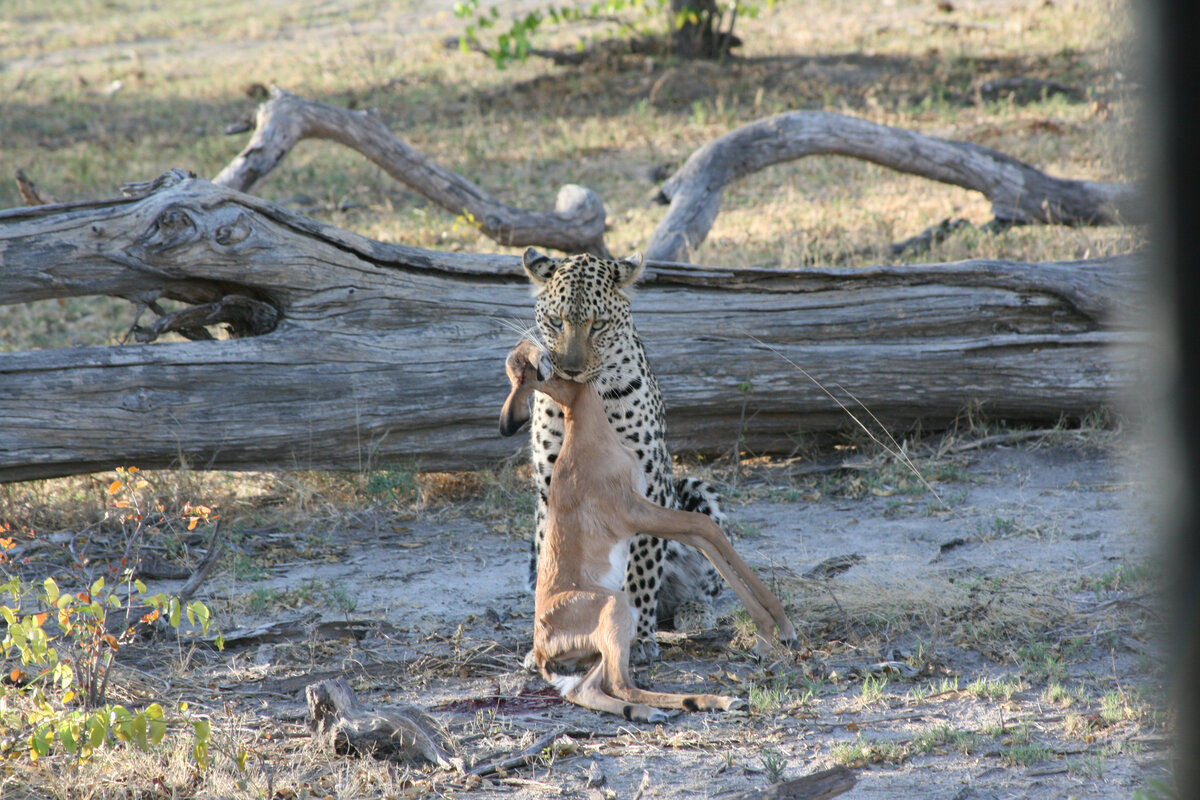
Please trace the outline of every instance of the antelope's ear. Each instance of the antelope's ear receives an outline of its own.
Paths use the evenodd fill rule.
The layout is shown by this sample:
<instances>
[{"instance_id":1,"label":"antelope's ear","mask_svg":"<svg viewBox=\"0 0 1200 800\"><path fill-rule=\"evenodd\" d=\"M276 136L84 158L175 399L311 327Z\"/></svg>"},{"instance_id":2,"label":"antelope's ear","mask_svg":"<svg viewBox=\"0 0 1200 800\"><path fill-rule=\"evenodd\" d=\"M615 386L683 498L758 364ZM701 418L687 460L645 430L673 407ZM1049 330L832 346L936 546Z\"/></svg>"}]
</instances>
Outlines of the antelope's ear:
<instances>
[{"instance_id":1,"label":"antelope's ear","mask_svg":"<svg viewBox=\"0 0 1200 800\"><path fill-rule=\"evenodd\" d=\"M511 389L501 411L499 429L502 436L511 436L517 433L531 417L529 400L534 390L534 384L545 379L549 374L543 375L542 361L548 362L548 354L528 339L521 339L506 358L506 373L510 381Z\"/></svg>"},{"instance_id":2,"label":"antelope's ear","mask_svg":"<svg viewBox=\"0 0 1200 800\"><path fill-rule=\"evenodd\" d=\"M522 258L523 267L532 282L538 287L542 287L550 280L558 266L558 260L551 258L532 247L528 247L524 252Z\"/></svg>"},{"instance_id":3,"label":"antelope's ear","mask_svg":"<svg viewBox=\"0 0 1200 800\"><path fill-rule=\"evenodd\" d=\"M530 401L532 390L521 386L514 386L504 404L500 414L499 429L501 436L508 437L517 434L531 418Z\"/></svg>"},{"instance_id":4,"label":"antelope's ear","mask_svg":"<svg viewBox=\"0 0 1200 800\"><path fill-rule=\"evenodd\" d=\"M641 252L636 252L627 258L615 262L615 283L617 290L629 297L630 292L628 291L643 273L644 265Z\"/></svg>"}]
</instances>

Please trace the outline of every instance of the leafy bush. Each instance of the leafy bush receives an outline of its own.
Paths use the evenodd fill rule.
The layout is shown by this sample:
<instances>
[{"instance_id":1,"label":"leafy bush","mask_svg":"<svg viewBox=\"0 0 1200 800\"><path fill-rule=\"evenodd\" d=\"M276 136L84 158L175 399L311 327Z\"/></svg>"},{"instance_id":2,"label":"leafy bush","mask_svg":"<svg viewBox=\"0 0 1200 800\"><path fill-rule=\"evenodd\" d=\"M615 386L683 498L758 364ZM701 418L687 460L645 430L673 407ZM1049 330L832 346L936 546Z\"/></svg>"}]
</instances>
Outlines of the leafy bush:
<instances>
[{"instance_id":1,"label":"leafy bush","mask_svg":"<svg viewBox=\"0 0 1200 800\"><path fill-rule=\"evenodd\" d=\"M107 693L112 665L123 647L160 620L178 632L186 622L207 637L214 622L209 608L199 600L187 602L161 593L150 595L144 582L133 578L133 568L123 563L118 582L111 583L103 576L80 582L78 590L64 591L54 576L32 581L21 575L7 553L17 546L13 537L0 537L0 597L7 599L0 609L6 627L0 649L7 663L14 664L0 684L0 757L26 756L35 761L58 749L82 760L99 748L131 744L146 751L160 744L172 728L181 728L193 734L192 754L199 768L208 766L209 721L189 713L185 702L169 713L156 701L136 709L108 702ZM135 545L147 529L146 498L140 493L150 485L134 468L118 470L118 478L107 487L110 503L107 515L132 534ZM188 504L173 522L190 530L211 517L210 508ZM159 507L153 519L161 521L163 508ZM218 633L215 641L220 648L224 642ZM59 578L75 581L69 574Z\"/></svg>"},{"instance_id":2,"label":"leafy bush","mask_svg":"<svg viewBox=\"0 0 1200 800\"><path fill-rule=\"evenodd\" d=\"M455 16L466 21L463 35L458 41L464 53L477 46L491 58L499 70L516 61L524 61L532 50L532 36L545 26L584 22L607 22L615 25L614 35L628 37L662 32L660 25L665 23L666 33L676 50L689 50L678 54L711 57L723 55L734 40L733 29L738 15L755 16L763 5L772 6L775 0L725 0L597 0L586 6L547 7L533 10L512 19L490 47L480 41L482 31L505 26L497 5L481 11L479 0L463 0L454 5ZM700 47L679 48L680 36L703 41ZM727 31L719 30L725 18L729 20Z\"/></svg>"}]
</instances>

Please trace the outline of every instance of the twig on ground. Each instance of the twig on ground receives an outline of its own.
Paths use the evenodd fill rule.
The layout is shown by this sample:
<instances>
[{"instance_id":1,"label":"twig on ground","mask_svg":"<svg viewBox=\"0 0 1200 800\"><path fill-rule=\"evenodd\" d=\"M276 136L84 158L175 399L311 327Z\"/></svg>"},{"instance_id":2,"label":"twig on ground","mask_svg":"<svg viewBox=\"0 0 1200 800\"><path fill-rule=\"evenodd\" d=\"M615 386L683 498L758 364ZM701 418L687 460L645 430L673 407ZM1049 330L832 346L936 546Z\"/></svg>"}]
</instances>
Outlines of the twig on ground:
<instances>
[{"instance_id":1,"label":"twig on ground","mask_svg":"<svg viewBox=\"0 0 1200 800\"><path fill-rule=\"evenodd\" d=\"M988 436L939 448L937 455L941 456L961 453L994 445L1008 444L1041 438L1063 432L1056 429L1036 429L1038 430L1013 431Z\"/></svg>"},{"instance_id":2,"label":"twig on ground","mask_svg":"<svg viewBox=\"0 0 1200 800\"><path fill-rule=\"evenodd\" d=\"M648 771L644 771L638 788L632 798L632 800L641 800L650 784L650 777Z\"/></svg>"},{"instance_id":3,"label":"twig on ground","mask_svg":"<svg viewBox=\"0 0 1200 800\"><path fill-rule=\"evenodd\" d=\"M559 795L563 794L563 788L546 783L534 780L510 777L506 777L499 780L501 784L535 789L541 791Z\"/></svg>"},{"instance_id":4,"label":"twig on ground","mask_svg":"<svg viewBox=\"0 0 1200 800\"><path fill-rule=\"evenodd\" d=\"M464 773L468 776L475 775L483 777L495 774L502 770L506 770L528 765L536 758L559 737L565 733L567 729L559 727L536 739L528 746L513 754L476 766Z\"/></svg>"}]
</instances>

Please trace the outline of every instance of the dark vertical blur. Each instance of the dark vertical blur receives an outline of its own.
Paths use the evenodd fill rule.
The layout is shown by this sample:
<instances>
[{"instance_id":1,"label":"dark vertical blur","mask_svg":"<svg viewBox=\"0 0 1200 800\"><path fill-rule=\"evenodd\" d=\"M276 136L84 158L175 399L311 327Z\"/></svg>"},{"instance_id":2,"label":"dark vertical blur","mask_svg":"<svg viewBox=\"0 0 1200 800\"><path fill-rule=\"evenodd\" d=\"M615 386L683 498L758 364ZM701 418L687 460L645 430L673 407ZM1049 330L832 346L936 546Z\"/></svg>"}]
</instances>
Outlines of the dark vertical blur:
<instances>
[{"instance_id":1,"label":"dark vertical blur","mask_svg":"<svg viewBox=\"0 0 1200 800\"><path fill-rule=\"evenodd\" d=\"M1200 697L1200 629L1200 473L1200 213L1200 78L1194 70L1200 63L1200 4L1191 0L1159 0L1142 4L1140 51L1147 81L1146 155L1151 171L1156 223L1151 233L1153 251L1151 275L1165 319L1160 320L1165 371L1165 411L1162 467L1169 471L1158 484L1174 486L1166 499L1172 512L1168 517L1173 616L1170 627L1172 660L1171 669L1179 729L1176 775L1180 798L1200 798L1200 756L1197 707Z\"/></svg>"}]
</instances>

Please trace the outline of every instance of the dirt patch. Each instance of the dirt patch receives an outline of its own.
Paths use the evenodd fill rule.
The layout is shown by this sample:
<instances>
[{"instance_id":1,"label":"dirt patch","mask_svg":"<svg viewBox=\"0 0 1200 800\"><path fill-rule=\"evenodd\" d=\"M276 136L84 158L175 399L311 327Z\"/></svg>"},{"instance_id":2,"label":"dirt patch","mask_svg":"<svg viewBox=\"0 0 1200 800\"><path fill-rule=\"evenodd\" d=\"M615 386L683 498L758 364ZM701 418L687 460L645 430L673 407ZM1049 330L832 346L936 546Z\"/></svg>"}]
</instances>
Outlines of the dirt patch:
<instances>
[{"instance_id":1,"label":"dirt patch","mask_svg":"<svg viewBox=\"0 0 1200 800\"><path fill-rule=\"evenodd\" d=\"M311 555L269 567L253 580L225 577L209 586L214 606L223 608L229 648L214 667L223 698L279 722L303 740L303 686L320 678L346 674L365 703L410 703L430 711L470 764L516 749L555 728L566 733L540 763L474 787L513 796L633 794L680 797L752 788L841 763L858 769L858 785L846 797L1124 797L1167 772L1153 593L1156 540L1147 522L1145 490L1105 451L1064 445L988 449L941 463L933 493L900 483L886 468L839 470L790 479L784 469L756 468L740 481L732 511L743 534L736 546L788 603L803 640L799 650L759 664L737 648L745 633L731 594L723 600L724 626L705 634L664 633L663 659L636 671L639 682L664 689L717 691L747 697L749 713L677 715L667 726L638 725L563 704L520 665L530 640L531 597L524 591L528 547L471 502L395 525L327 531Z\"/></svg>"}]
</instances>

